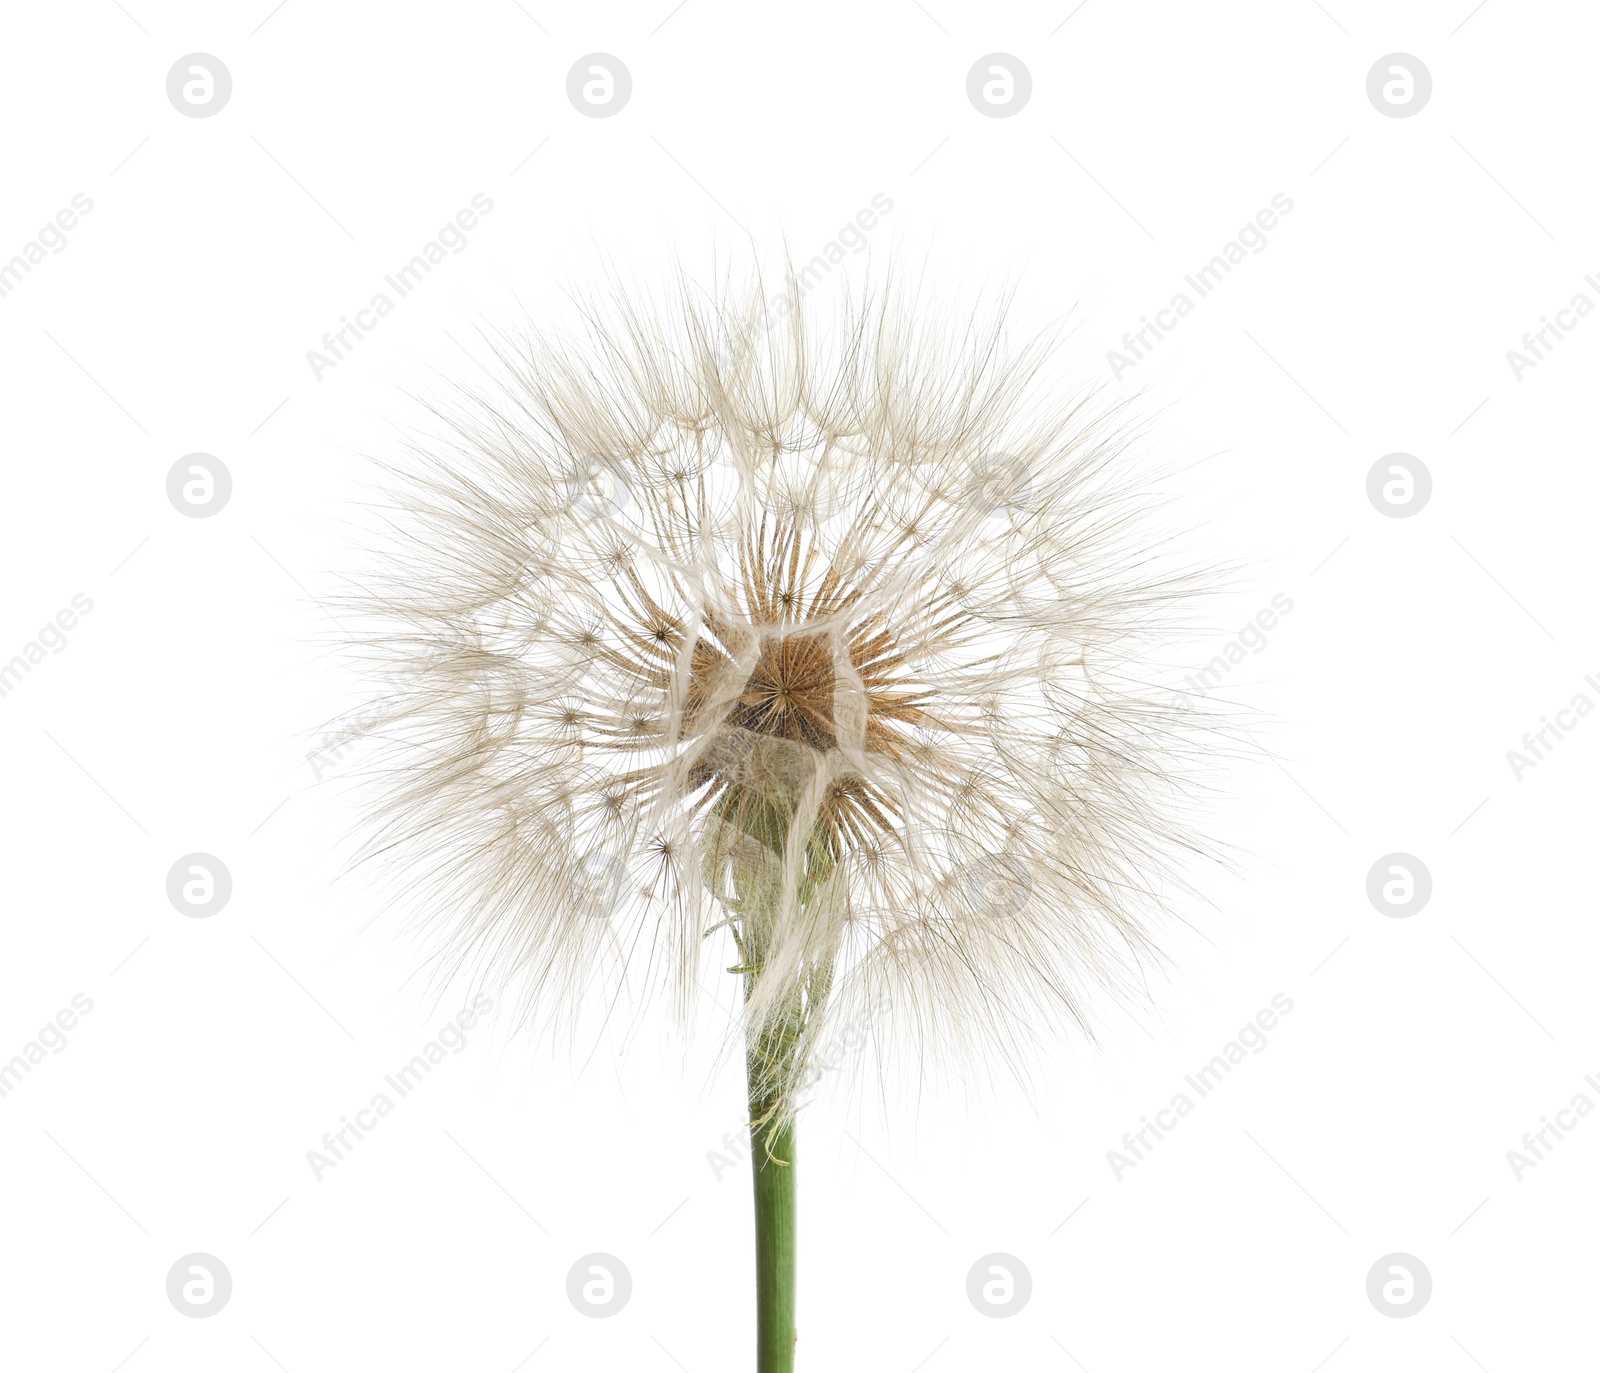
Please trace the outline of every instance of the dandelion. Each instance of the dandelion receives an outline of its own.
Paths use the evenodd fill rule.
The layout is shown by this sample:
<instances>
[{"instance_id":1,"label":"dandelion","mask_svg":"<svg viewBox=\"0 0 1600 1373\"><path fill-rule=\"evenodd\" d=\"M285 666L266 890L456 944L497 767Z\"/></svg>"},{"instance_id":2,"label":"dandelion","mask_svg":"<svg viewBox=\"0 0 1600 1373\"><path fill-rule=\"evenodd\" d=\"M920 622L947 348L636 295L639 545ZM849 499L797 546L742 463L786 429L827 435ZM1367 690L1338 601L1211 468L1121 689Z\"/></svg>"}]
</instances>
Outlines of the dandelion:
<instances>
[{"instance_id":1,"label":"dandelion","mask_svg":"<svg viewBox=\"0 0 1600 1373\"><path fill-rule=\"evenodd\" d=\"M1115 408L1057 392L1051 342L1008 347L1002 317L956 326L889 293L841 298L822 320L791 282L786 313L774 321L758 295L677 293L667 305L591 307L584 341L499 339L486 381L435 407L441 432L417 444L398 487L386 573L360 603L383 623L368 641L399 686L387 709L372 853L397 860L449 971L472 965L501 979L531 1019L566 1021L589 993L615 1001L623 985L664 993L684 1023L721 967L741 980L757 1229L758 1370L791 1370L794 1361L795 1119L802 1092L842 1030L870 1024L884 1056L935 1066L973 1054L1019 1066L1050 1032L1089 1027L1095 996L1139 990L1174 858L1190 846L1182 804L1194 722L1153 684L1152 666L1195 582L1163 555L1158 508L1133 474L1126 427Z\"/></svg>"}]
</instances>

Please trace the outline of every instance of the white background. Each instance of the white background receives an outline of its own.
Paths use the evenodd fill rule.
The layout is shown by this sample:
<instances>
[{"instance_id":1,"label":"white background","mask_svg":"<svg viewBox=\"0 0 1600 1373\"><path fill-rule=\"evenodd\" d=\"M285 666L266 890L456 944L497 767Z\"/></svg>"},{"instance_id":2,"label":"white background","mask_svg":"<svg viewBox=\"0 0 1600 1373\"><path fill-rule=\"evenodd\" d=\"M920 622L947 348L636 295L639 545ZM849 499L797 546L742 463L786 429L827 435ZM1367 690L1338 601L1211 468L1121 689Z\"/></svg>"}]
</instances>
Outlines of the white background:
<instances>
[{"instance_id":1,"label":"white background","mask_svg":"<svg viewBox=\"0 0 1600 1373\"><path fill-rule=\"evenodd\" d=\"M1600 18L1579 3L1082 4L818 3L281 5L104 3L7 7L0 82L4 138L0 257L10 257L79 192L94 208L0 303L7 471L0 660L82 592L94 608L0 703L6 844L0 1055L11 1056L80 992L94 1008L0 1103L5 1242L0 1260L0 1364L30 1371L748 1368L753 1331L748 1172L708 1161L744 1118L739 1075L647 1028L629 1052L553 1057L498 1014L320 1181L305 1156L460 1008L413 978L420 957L363 887L340 882L350 805L306 757L353 689L328 669L326 596L349 553L348 510L411 391L453 371L475 322L538 318L606 264L649 283L683 261L782 249L809 259L880 192L894 204L851 269L893 256L979 295L1018 281L1021 324L1072 317L1081 375L1110 382L1104 354L1280 192L1294 211L1118 388L1139 392L1164 456L1204 463L1208 550L1248 566L1197 667L1278 592L1295 608L1227 682L1275 758L1244 769L1217 823L1242 852L1236 876L1214 873L1144 1011L1107 1018L1099 1045L1062 1051L1034 1088L890 1083L802 1120L801 1368L902 1370L1515 1370L1591 1360L1598 1123L1588 1118L1518 1180L1505 1156L1600 1071L1590 787L1600 722L1591 716L1518 781L1505 755L1600 671L1592 617L1595 320L1517 380L1505 354L1600 272L1592 149ZM336 368L315 379L305 353L480 191L493 213ZM1120 1180L1106 1155L1278 992L1294 1001L1268 1043ZM1366 499L1367 469L1394 450L1421 457L1435 485L1420 515L1385 519ZM234 494L217 517L185 519L165 497L168 468L195 450L226 462ZM1397 849L1427 864L1433 898L1411 919L1386 919L1365 898L1367 869ZM1034 1296L1017 1317L989 1320L964 1295L973 1261L1000 1250L1028 1266ZM565 96L567 69L593 51L627 63L634 93L615 118L583 118ZM180 916L164 894L173 861L200 850L226 862L234 893L214 918ZM214 1318L186 1319L166 1299L167 1269L196 1250L227 1264L234 1295ZM589 1320L565 1296L568 1267L596 1250L627 1264L634 1294L620 1315ZM1034 93L1015 118L983 118L965 96L968 68L994 51L1026 63ZM183 118L165 96L168 68L195 51L226 63L234 92L215 117ZM1413 118L1384 118L1366 98L1368 68L1397 51L1428 65L1433 97ZM1396 1250L1424 1261L1434 1292L1417 1316L1388 1318L1366 1298L1367 1270Z\"/></svg>"}]
</instances>

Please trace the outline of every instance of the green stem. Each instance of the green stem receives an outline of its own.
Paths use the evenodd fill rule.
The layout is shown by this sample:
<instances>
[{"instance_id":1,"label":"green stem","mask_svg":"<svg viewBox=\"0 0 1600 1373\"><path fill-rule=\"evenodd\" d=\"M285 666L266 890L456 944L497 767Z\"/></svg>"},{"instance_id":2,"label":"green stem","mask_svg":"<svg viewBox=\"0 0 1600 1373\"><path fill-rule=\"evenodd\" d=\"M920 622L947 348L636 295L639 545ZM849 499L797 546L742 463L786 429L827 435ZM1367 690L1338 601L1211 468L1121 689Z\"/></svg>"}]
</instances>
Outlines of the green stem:
<instances>
[{"instance_id":1,"label":"green stem","mask_svg":"<svg viewBox=\"0 0 1600 1373\"><path fill-rule=\"evenodd\" d=\"M794 1130L792 1123L772 1132L767 1121L775 1103L757 1099L756 1062L751 1060L751 1132L756 1246L757 1314L757 1373L793 1373L795 1342L795 1292L797 1223Z\"/></svg>"}]
</instances>

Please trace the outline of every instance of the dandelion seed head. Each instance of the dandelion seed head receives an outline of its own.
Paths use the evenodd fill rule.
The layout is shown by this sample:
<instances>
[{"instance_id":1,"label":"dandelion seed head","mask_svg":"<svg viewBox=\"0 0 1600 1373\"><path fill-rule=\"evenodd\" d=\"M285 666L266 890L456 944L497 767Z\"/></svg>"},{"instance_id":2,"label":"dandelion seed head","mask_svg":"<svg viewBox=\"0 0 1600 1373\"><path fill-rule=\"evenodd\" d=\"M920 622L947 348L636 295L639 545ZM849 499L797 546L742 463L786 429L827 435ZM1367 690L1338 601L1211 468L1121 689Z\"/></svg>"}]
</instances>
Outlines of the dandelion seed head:
<instances>
[{"instance_id":1,"label":"dandelion seed head","mask_svg":"<svg viewBox=\"0 0 1600 1373\"><path fill-rule=\"evenodd\" d=\"M812 1047L870 1020L927 1064L964 1052L1012 1058L1046 1026L1090 1028L1094 997L1139 989L1177 854L1195 844L1182 802L1185 767L1203 753L1203 718L1165 706L1149 680L1150 656L1180 630L1195 580L1172 567L1116 407L1056 386L1048 344L1008 347L1002 321L960 328L891 294L842 299L820 322L798 306L779 324L762 319L761 296L684 290L665 305L594 305L583 344L536 335L499 340L487 375L435 409L441 424L398 485L394 543L360 608L394 692L372 806L372 851L398 855L448 971L474 965L505 982L531 1017L560 1020L588 993L662 989L687 1020L730 939L746 980L745 1033L789 1024L801 1070ZM773 1082L780 1112L797 1105L787 1080Z\"/></svg>"}]
</instances>

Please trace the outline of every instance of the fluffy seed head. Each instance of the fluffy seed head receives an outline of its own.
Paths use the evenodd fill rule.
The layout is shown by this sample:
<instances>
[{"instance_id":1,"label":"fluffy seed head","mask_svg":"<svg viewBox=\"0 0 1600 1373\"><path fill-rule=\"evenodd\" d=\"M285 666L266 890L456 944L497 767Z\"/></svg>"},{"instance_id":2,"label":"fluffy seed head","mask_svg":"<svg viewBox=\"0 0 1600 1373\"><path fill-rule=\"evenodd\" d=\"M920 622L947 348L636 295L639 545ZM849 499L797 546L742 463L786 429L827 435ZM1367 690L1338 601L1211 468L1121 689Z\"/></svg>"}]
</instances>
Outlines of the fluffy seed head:
<instances>
[{"instance_id":1,"label":"fluffy seed head","mask_svg":"<svg viewBox=\"0 0 1600 1373\"><path fill-rule=\"evenodd\" d=\"M568 1016L584 991L665 988L684 1016L729 959L744 978L748 1042L784 1042L771 1065L771 1099L785 1116L840 1036L870 1028L884 1050L1016 1052L1062 1022L1083 1024L1090 993L1134 987L1174 853L1192 844L1180 820L1189 720L1152 681L1152 663L1195 584L1162 556L1162 528L1115 409L1061 390L1049 344L1008 348L1000 321L956 325L887 294L838 300L819 322L791 284L787 311L774 316L757 296L676 294L667 305L591 307L585 340L500 339L486 380L446 403L396 489L395 536L376 588L356 599L380 624L369 639L391 681L372 851L404 855L411 896L439 933L446 968L481 963L541 1019Z\"/></svg>"}]
</instances>

